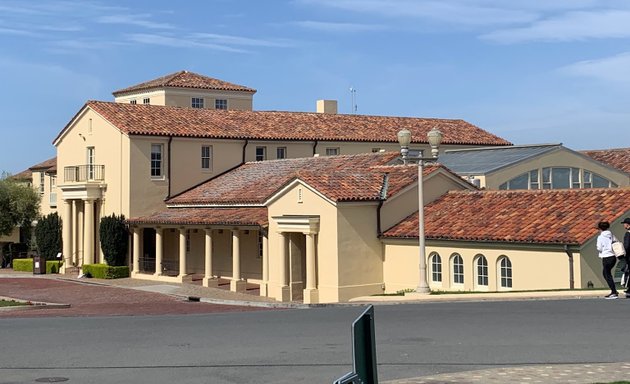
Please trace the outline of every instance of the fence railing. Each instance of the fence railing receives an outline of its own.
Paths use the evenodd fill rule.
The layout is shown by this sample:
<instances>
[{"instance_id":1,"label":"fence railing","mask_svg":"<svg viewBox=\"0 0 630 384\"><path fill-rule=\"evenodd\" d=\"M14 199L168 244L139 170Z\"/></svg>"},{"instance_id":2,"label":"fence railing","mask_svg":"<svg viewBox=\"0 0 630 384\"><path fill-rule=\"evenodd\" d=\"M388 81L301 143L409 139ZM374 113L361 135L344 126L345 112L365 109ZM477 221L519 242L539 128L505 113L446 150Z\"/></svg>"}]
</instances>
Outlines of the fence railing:
<instances>
[{"instance_id":1,"label":"fence railing","mask_svg":"<svg viewBox=\"0 0 630 384\"><path fill-rule=\"evenodd\" d=\"M68 166L64 168L64 182L74 182L97 181L104 181L105 165L97 165L89 164L87 165Z\"/></svg>"}]
</instances>

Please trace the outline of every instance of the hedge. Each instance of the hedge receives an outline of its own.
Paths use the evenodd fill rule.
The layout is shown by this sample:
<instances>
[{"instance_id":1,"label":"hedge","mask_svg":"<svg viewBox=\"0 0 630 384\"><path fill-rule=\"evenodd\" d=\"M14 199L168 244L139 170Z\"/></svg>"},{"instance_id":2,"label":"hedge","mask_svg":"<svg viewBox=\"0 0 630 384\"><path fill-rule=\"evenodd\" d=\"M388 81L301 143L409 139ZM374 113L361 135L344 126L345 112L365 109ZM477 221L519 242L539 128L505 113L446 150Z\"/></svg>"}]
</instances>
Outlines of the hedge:
<instances>
[{"instance_id":1,"label":"hedge","mask_svg":"<svg viewBox=\"0 0 630 384\"><path fill-rule=\"evenodd\" d=\"M84 264L82 267L82 273L90 276L95 278L108 279L125 278L130 276L129 270L129 266L111 266L104 264Z\"/></svg>"},{"instance_id":2,"label":"hedge","mask_svg":"<svg viewBox=\"0 0 630 384\"><path fill-rule=\"evenodd\" d=\"M15 259L12 261L13 269L14 271L33 272L33 258L27 258L25 259ZM59 269L63 262L54 260L47 260L46 263L46 274L59 273Z\"/></svg>"}]
</instances>

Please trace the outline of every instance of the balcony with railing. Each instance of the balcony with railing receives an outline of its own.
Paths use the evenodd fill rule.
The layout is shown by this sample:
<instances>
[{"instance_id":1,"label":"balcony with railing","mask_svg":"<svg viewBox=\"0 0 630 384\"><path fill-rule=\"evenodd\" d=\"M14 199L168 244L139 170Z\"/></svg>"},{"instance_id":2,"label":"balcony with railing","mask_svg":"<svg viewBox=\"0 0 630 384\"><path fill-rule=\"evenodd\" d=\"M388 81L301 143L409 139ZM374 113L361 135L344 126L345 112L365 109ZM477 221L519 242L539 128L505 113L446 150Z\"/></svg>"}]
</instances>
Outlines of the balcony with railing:
<instances>
[{"instance_id":1,"label":"balcony with railing","mask_svg":"<svg viewBox=\"0 0 630 384\"><path fill-rule=\"evenodd\" d=\"M64 181L67 182L100 182L104 181L105 167L104 165L99 165L90 164L86 165L68 166L64 167Z\"/></svg>"}]
</instances>

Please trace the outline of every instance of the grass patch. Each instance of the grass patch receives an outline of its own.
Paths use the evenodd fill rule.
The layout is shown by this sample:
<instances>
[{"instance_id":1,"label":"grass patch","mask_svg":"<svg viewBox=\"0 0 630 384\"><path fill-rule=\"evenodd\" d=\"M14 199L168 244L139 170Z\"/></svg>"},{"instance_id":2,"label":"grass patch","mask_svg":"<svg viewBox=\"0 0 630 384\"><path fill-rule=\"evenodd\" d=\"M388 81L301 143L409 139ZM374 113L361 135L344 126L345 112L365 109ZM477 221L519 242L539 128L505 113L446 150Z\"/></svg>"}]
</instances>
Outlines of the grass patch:
<instances>
[{"instance_id":1,"label":"grass patch","mask_svg":"<svg viewBox=\"0 0 630 384\"><path fill-rule=\"evenodd\" d=\"M596 384L630 384L630 381L614 381L616 382L604 383L593 383Z\"/></svg>"},{"instance_id":2,"label":"grass patch","mask_svg":"<svg viewBox=\"0 0 630 384\"><path fill-rule=\"evenodd\" d=\"M26 306L30 304L28 302L24 302L12 300L6 300L2 299L4 300L0 300L0 307L7 307L22 306Z\"/></svg>"}]
</instances>

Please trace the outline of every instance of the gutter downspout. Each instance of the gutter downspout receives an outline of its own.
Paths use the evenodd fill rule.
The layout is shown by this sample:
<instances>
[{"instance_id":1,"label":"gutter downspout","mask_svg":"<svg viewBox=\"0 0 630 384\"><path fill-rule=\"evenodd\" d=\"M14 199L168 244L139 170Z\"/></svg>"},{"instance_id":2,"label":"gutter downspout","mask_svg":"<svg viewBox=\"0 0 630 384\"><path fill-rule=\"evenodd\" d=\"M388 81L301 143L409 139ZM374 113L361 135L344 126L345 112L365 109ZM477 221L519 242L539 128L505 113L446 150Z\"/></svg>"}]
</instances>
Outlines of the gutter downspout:
<instances>
[{"instance_id":1,"label":"gutter downspout","mask_svg":"<svg viewBox=\"0 0 630 384\"><path fill-rule=\"evenodd\" d=\"M247 139L245 139L245 143L242 150L242 160L241 164L244 164L246 161L246 149L249 143L249 140Z\"/></svg>"},{"instance_id":2,"label":"gutter downspout","mask_svg":"<svg viewBox=\"0 0 630 384\"><path fill-rule=\"evenodd\" d=\"M568 244L564 244L563 248L569 259L569 281L570 287L568 287L572 290L575 289L574 278L574 259L572 251L570 249Z\"/></svg>"},{"instance_id":3,"label":"gutter downspout","mask_svg":"<svg viewBox=\"0 0 630 384\"><path fill-rule=\"evenodd\" d=\"M381 217L381 211L382 207L387 195L389 177L389 173L384 173L383 178L382 186L379 195L379 202L377 208L377 236L380 238L382 234Z\"/></svg>"},{"instance_id":4,"label":"gutter downspout","mask_svg":"<svg viewBox=\"0 0 630 384\"><path fill-rule=\"evenodd\" d=\"M169 136L168 145L167 143L168 160L167 164L168 170L168 184L167 182L168 187L167 196L165 200L170 198L171 196L171 180L172 176L171 171L171 145L173 137L174 136Z\"/></svg>"},{"instance_id":5,"label":"gutter downspout","mask_svg":"<svg viewBox=\"0 0 630 384\"><path fill-rule=\"evenodd\" d=\"M314 141L313 150L313 156L315 156L317 152L318 140L316 140Z\"/></svg>"}]
</instances>

